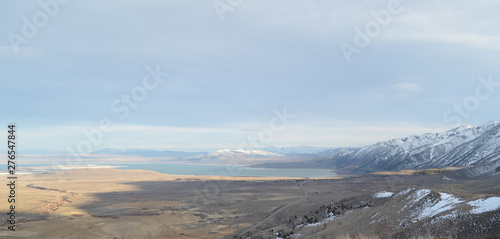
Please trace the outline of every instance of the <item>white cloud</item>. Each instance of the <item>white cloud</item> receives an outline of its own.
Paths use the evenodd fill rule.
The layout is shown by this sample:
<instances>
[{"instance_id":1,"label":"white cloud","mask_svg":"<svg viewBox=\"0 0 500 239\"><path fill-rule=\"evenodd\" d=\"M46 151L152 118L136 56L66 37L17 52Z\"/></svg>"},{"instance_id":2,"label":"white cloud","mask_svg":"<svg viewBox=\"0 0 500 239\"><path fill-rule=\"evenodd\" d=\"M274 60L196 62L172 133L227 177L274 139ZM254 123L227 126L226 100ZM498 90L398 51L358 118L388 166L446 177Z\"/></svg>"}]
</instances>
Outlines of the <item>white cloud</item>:
<instances>
[{"instance_id":1,"label":"white cloud","mask_svg":"<svg viewBox=\"0 0 500 239\"><path fill-rule=\"evenodd\" d=\"M0 46L0 56L13 58L24 57L41 57L45 55L44 51L41 49L36 47L20 46L19 45L17 53L11 46Z\"/></svg>"},{"instance_id":2,"label":"white cloud","mask_svg":"<svg viewBox=\"0 0 500 239\"><path fill-rule=\"evenodd\" d=\"M389 27L380 38L387 40L400 40L412 42L419 42L459 44L465 47L469 47L488 50L500 50L498 43L500 39L498 31L496 13L488 13L488 9L492 6L485 6L482 8L475 5L465 4L456 4L459 6L448 6L444 8L438 4L433 7L428 7L422 10L422 6L411 6L407 7L407 11L398 16L390 24L394 27ZM469 10L463 10L466 6ZM483 14L484 16L478 15Z\"/></svg>"},{"instance_id":3,"label":"white cloud","mask_svg":"<svg viewBox=\"0 0 500 239\"><path fill-rule=\"evenodd\" d=\"M395 96L411 96L416 95L416 94L421 92L422 91L422 87L418 84L407 82L399 82L395 84L394 84L390 87L393 92Z\"/></svg>"},{"instance_id":4,"label":"white cloud","mask_svg":"<svg viewBox=\"0 0 500 239\"><path fill-rule=\"evenodd\" d=\"M279 145L288 145L292 146L301 145L310 145L335 147L356 146L364 146L383 141L413 135L423 134L435 131L438 128L429 126L406 122L376 122L360 121L356 122L350 121L324 121L320 124L291 124L289 128L284 132L276 135L275 143Z\"/></svg>"},{"instance_id":5,"label":"white cloud","mask_svg":"<svg viewBox=\"0 0 500 239\"><path fill-rule=\"evenodd\" d=\"M500 46L497 44L500 40L500 36L481 34L462 32L445 32L441 31L431 32L422 32L416 31L400 32L389 32L387 36L393 39L400 39L408 41L420 41L433 42L465 45L465 46L487 50L497 51L500 50Z\"/></svg>"}]
</instances>

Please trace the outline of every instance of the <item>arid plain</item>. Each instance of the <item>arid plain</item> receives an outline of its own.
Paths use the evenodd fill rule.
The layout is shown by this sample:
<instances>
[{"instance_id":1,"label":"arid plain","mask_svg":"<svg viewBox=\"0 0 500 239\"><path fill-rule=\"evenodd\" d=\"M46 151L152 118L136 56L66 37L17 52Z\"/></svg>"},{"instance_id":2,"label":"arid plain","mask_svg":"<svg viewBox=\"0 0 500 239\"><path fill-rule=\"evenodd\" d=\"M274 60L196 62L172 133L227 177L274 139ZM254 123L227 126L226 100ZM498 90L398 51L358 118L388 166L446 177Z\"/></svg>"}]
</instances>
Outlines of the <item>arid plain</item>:
<instances>
[{"instance_id":1,"label":"arid plain","mask_svg":"<svg viewBox=\"0 0 500 239\"><path fill-rule=\"evenodd\" d=\"M423 187L451 193L464 198L476 198L488 195L499 195L499 177L470 181L450 180L440 174L426 175L368 175L361 177L332 178L328 179L270 178L251 177L233 178L209 176L185 176L167 175L144 170L102 169L79 169L77 170L65 170L22 175L18 178L17 195L18 214L15 232L1 230L0 236L7 238L232 238L249 235L253 238L265 238L276 236L275 232L281 230L293 230L310 238L333 238L350 233L380 234L380 224L369 225L366 221L366 212L381 210L386 206L372 204L370 209L352 210L344 218L323 223L320 227L295 228L304 215L313 215L315 211L336 202L351 207L368 200L373 193L384 190L396 192L409 187ZM2 227L7 228L7 222L2 218ZM368 226L360 228L361 223ZM2 209L6 207L2 202ZM1 214L6 215L4 209Z\"/></svg>"},{"instance_id":2,"label":"arid plain","mask_svg":"<svg viewBox=\"0 0 500 239\"><path fill-rule=\"evenodd\" d=\"M251 177L240 178L234 177L165 175L153 171L112 169L79 169L47 172L19 176L17 184L17 220L15 233L2 230L0 236L15 238L217 238L235 235L239 231L249 227L273 210L304 195L295 179ZM7 222L2 218L3 227L7 228ZM2 210L8 206L3 204Z\"/></svg>"}]
</instances>

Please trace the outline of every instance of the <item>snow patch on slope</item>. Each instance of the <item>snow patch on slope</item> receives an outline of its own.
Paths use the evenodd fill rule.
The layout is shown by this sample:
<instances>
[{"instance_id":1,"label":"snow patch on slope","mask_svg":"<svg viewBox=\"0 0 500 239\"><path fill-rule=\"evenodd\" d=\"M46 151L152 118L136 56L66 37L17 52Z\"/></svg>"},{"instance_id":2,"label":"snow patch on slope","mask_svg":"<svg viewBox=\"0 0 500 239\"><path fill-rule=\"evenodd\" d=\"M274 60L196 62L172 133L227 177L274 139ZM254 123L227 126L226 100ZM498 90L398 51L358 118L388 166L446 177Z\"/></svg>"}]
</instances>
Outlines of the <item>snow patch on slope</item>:
<instances>
[{"instance_id":1,"label":"snow patch on slope","mask_svg":"<svg viewBox=\"0 0 500 239\"><path fill-rule=\"evenodd\" d=\"M500 208L500 197L492 197L484 199L480 199L466 203L474 208L471 211L471 213L476 214L484 213L485 212L492 211L496 210Z\"/></svg>"},{"instance_id":2,"label":"snow patch on slope","mask_svg":"<svg viewBox=\"0 0 500 239\"><path fill-rule=\"evenodd\" d=\"M316 223L307 224L305 227L309 227L318 226L324 223L337 219L337 215L336 217L333 213L329 213L328 217Z\"/></svg>"},{"instance_id":3,"label":"snow patch on slope","mask_svg":"<svg viewBox=\"0 0 500 239\"><path fill-rule=\"evenodd\" d=\"M436 202L430 201L430 200L425 203L424 206L420 212L418 218L420 220L431 217L433 217L443 212L453 209L463 202L463 201L459 199L453 195L445 193L440 193L440 199Z\"/></svg>"},{"instance_id":4,"label":"snow patch on slope","mask_svg":"<svg viewBox=\"0 0 500 239\"><path fill-rule=\"evenodd\" d=\"M441 218L445 218L456 217L458 214L463 213L479 214L490 211L494 211L500 209L500 197L494 197L479 199L474 201L466 202L462 199L448 193L438 192L440 193L434 192L428 189L417 189L412 187L399 192L392 198L402 200L404 206L398 211L402 215L406 215L404 220L400 221L400 226L407 222L415 222L438 216ZM467 204L473 208L469 211L468 211L462 207L458 209L458 207Z\"/></svg>"},{"instance_id":5,"label":"snow patch on slope","mask_svg":"<svg viewBox=\"0 0 500 239\"><path fill-rule=\"evenodd\" d=\"M373 198L383 198L392 197L390 196L394 195L394 193L385 191L380 191L382 192L378 192L373 195Z\"/></svg>"}]
</instances>

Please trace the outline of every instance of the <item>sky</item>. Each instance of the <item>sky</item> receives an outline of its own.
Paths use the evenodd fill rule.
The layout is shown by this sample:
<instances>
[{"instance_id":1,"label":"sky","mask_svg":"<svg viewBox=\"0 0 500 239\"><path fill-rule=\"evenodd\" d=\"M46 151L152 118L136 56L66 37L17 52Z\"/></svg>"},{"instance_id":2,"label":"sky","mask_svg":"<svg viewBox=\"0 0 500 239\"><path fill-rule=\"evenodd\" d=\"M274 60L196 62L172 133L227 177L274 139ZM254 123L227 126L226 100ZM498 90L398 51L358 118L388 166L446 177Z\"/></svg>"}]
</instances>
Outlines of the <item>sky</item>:
<instances>
[{"instance_id":1,"label":"sky","mask_svg":"<svg viewBox=\"0 0 500 239\"><path fill-rule=\"evenodd\" d=\"M337 147L366 145L398 137L447 130L462 124L480 125L500 118L500 14L500 2L491 0L470 1L376 1L344 0L338 1L232 0L196 1L192 0L102 1L52 0L30 1L0 1L0 120L6 137L8 124L16 123L19 149L89 152L103 148L132 148L195 151L260 146L291 146L306 145Z\"/></svg>"}]
</instances>

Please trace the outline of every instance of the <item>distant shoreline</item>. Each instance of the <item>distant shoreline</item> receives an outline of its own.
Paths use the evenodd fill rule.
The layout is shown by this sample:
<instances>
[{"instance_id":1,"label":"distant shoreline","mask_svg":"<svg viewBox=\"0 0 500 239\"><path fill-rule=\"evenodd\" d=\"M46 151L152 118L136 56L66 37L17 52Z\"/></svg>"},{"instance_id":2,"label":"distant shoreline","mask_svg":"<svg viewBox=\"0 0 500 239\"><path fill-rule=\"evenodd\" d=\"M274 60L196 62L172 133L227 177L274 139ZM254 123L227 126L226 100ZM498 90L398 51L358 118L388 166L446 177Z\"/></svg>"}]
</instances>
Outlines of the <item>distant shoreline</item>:
<instances>
[{"instance_id":1,"label":"distant shoreline","mask_svg":"<svg viewBox=\"0 0 500 239\"><path fill-rule=\"evenodd\" d=\"M135 169L111 168L81 168L77 169L67 169L63 171L70 171L76 175L80 175L82 172L89 171L95 172L100 171L114 172L119 171L140 172L142 173L149 172L150 176L143 174L144 178L148 178L154 175L154 176L160 180L169 181L177 181L181 180L186 181L191 181L195 180L204 181L218 180L237 181L261 181L284 180L309 180L342 179L346 176L319 177L284 177L262 176L231 176L209 175L178 175L161 173L153 170ZM57 174L63 170L54 170L52 171L41 171L28 174L34 176L41 173L48 173L46 172Z\"/></svg>"},{"instance_id":2,"label":"distant shoreline","mask_svg":"<svg viewBox=\"0 0 500 239\"><path fill-rule=\"evenodd\" d=\"M248 177L294 178L326 178L339 177L336 173L329 169L295 169L258 168L254 168L242 165L231 165L227 164L221 165L204 164L154 163L110 163L106 164L31 164L19 165L19 173L28 174L43 172L66 170L87 169L115 169L138 170L148 170L167 175L190 176L215 176L245 178ZM228 168L229 165L233 168ZM2 171L1 173L8 173Z\"/></svg>"}]
</instances>

